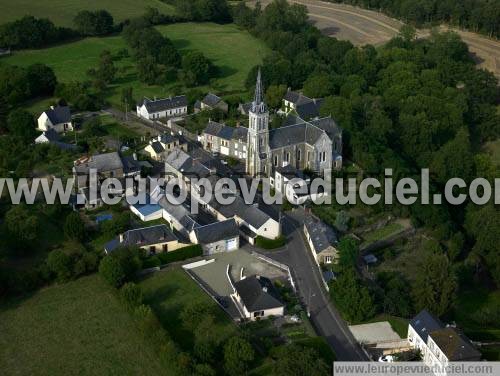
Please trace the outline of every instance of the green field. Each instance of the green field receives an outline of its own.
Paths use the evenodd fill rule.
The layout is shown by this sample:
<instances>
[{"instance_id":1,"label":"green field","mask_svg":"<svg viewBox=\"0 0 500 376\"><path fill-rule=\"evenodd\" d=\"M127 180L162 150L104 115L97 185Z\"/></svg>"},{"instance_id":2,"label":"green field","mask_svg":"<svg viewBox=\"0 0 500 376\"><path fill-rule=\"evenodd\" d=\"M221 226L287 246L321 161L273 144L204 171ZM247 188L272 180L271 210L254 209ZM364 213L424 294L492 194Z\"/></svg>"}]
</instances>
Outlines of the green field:
<instances>
[{"instance_id":1,"label":"green field","mask_svg":"<svg viewBox=\"0 0 500 376\"><path fill-rule=\"evenodd\" d=\"M43 289L28 298L14 301L0 307L0 367L2 375L67 375L71 374L90 375L148 375L165 373L150 344L146 342L136 329L133 320L117 299L112 291L98 275L81 278L76 281Z\"/></svg>"},{"instance_id":2,"label":"green field","mask_svg":"<svg viewBox=\"0 0 500 376\"><path fill-rule=\"evenodd\" d=\"M230 320L226 313L220 309L210 297L180 268L170 268L166 270L152 275L139 283L144 293L145 302L151 306L163 326L170 334L175 342L178 343L183 350L188 351L192 350L194 337L194 334L182 326L182 322L180 318L181 311L189 304L193 302L203 302L207 304L213 304L215 309L217 333L222 338L229 336L238 329Z\"/></svg>"},{"instance_id":3,"label":"green field","mask_svg":"<svg viewBox=\"0 0 500 376\"><path fill-rule=\"evenodd\" d=\"M143 0L139 1L129 0L88 0L84 1L78 0L46 0L42 1L24 0L19 0L14 3L6 0L0 0L0 24L16 20L28 14L36 17L47 18L59 26L72 27L74 17L80 10L91 10L104 9L108 11L113 15L115 22L120 22L126 19L136 17L142 15L147 7L157 8L162 14L172 14L174 11L173 7L159 0Z\"/></svg>"},{"instance_id":4,"label":"green field","mask_svg":"<svg viewBox=\"0 0 500 376\"><path fill-rule=\"evenodd\" d=\"M220 70L218 77L213 79L209 86L201 89L206 90L210 89L218 93L239 92L244 91L244 82L251 68L261 62L263 58L269 51L262 43L244 31L239 30L235 25L221 25L210 23L183 23L157 27L161 32L172 40L177 48L183 53L193 49L203 52ZM52 66L60 82L81 81L88 79L86 73L89 68L96 67L102 50L109 50L114 54L121 49L126 48L126 44L120 35L102 38L87 38L76 42L39 50L30 50L17 52L2 61L10 64L24 66L36 63L43 63ZM116 60L115 64L120 70L114 84L108 89L108 98L111 103L118 104L120 100L121 88L127 86L132 86L134 90L134 97L139 100L143 95L162 97L179 93L183 88L173 88L179 83L175 82L163 87L157 86L149 86L138 81L133 57ZM31 109L39 109L37 102L29 104Z\"/></svg>"}]
</instances>

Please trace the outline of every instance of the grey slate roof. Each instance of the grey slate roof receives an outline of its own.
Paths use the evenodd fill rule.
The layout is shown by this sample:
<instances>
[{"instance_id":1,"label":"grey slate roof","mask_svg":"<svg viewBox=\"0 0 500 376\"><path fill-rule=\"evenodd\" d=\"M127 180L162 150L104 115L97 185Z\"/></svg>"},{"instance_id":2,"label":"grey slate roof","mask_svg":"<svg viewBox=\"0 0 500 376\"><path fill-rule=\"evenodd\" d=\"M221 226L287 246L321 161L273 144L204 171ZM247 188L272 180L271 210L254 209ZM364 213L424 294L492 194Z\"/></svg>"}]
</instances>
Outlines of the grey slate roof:
<instances>
[{"instance_id":1,"label":"grey slate roof","mask_svg":"<svg viewBox=\"0 0 500 376\"><path fill-rule=\"evenodd\" d=\"M316 252L318 253L326 249L331 245L335 245L338 240L335 232L332 228L313 216L307 216L304 221L304 224L310 237Z\"/></svg>"},{"instance_id":2,"label":"grey slate roof","mask_svg":"<svg viewBox=\"0 0 500 376\"><path fill-rule=\"evenodd\" d=\"M306 119L316 117L320 115L320 109L323 102L323 101L322 97L318 99L311 99L310 101L303 103L297 105L295 110L301 118Z\"/></svg>"},{"instance_id":3,"label":"grey slate roof","mask_svg":"<svg viewBox=\"0 0 500 376\"><path fill-rule=\"evenodd\" d=\"M481 356L480 352L474 348L470 341L464 336L459 333L453 328L447 328L439 329L430 333L431 338L450 361L479 360Z\"/></svg>"},{"instance_id":4,"label":"grey slate roof","mask_svg":"<svg viewBox=\"0 0 500 376\"><path fill-rule=\"evenodd\" d=\"M246 142L248 129L245 127L232 127L213 121L209 121L206 128L205 127L204 133L210 135L228 140L233 140L237 141Z\"/></svg>"},{"instance_id":5,"label":"grey slate roof","mask_svg":"<svg viewBox=\"0 0 500 376\"><path fill-rule=\"evenodd\" d=\"M52 124L54 125L63 123L67 123L71 122L71 115L70 108L67 106L58 106L45 111L45 112Z\"/></svg>"},{"instance_id":6,"label":"grey slate roof","mask_svg":"<svg viewBox=\"0 0 500 376\"><path fill-rule=\"evenodd\" d=\"M104 249L108 252L111 252L121 246L137 246L141 247L155 244L159 244L179 240L166 225L157 225L153 226L130 230L124 233L122 242L117 238L107 243Z\"/></svg>"},{"instance_id":7,"label":"grey slate roof","mask_svg":"<svg viewBox=\"0 0 500 376\"><path fill-rule=\"evenodd\" d=\"M235 196L235 199L233 203L228 205L222 205L217 202L214 196L210 203L211 206L225 217L230 219L236 215L255 228L259 228L267 222L271 217L258 208L252 205L247 205L243 199L243 198L239 196Z\"/></svg>"},{"instance_id":8,"label":"grey slate roof","mask_svg":"<svg viewBox=\"0 0 500 376\"><path fill-rule=\"evenodd\" d=\"M241 113L245 115L249 115L248 114L252 107L252 102L247 102L249 103L240 103L238 107L238 108L240 112Z\"/></svg>"},{"instance_id":9,"label":"grey slate roof","mask_svg":"<svg viewBox=\"0 0 500 376\"><path fill-rule=\"evenodd\" d=\"M222 99L216 95L212 93L208 93L203 99L202 102L207 105L211 107L213 107L217 105Z\"/></svg>"},{"instance_id":10,"label":"grey slate roof","mask_svg":"<svg viewBox=\"0 0 500 376\"><path fill-rule=\"evenodd\" d=\"M151 144L152 149L157 153L160 153L164 151L164 148L160 142L156 141Z\"/></svg>"},{"instance_id":11,"label":"grey slate roof","mask_svg":"<svg viewBox=\"0 0 500 376\"><path fill-rule=\"evenodd\" d=\"M269 143L271 149L276 149L287 146L306 142L312 146L316 143L323 133L326 133L331 140L336 135L342 131L330 117L326 117L312 121L303 121L296 124L280 127L269 131Z\"/></svg>"},{"instance_id":12,"label":"grey slate roof","mask_svg":"<svg viewBox=\"0 0 500 376\"><path fill-rule=\"evenodd\" d=\"M143 103L149 113L153 113L167 110L175 108L184 107L188 105L188 101L186 95L181 95L174 97L166 98L164 99L152 100L148 98L144 98Z\"/></svg>"},{"instance_id":13,"label":"grey slate roof","mask_svg":"<svg viewBox=\"0 0 500 376\"><path fill-rule=\"evenodd\" d=\"M206 165L202 160L195 158L180 149L176 149L168 155L165 161L169 166L187 176L192 175L199 177L205 177L211 175L211 168Z\"/></svg>"},{"instance_id":14,"label":"grey slate roof","mask_svg":"<svg viewBox=\"0 0 500 376\"><path fill-rule=\"evenodd\" d=\"M234 283L234 287L241 298L245 306L249 312L252 312L282 307L285 305L281 301L278 294L271 281L266 277L252 275Z\"/></svg>"},{"instance_id":15,"label":"grey slate roof","mask_svg":"<svg viewBox=\"0 0 500 376\"><path fill-rule=\"evenodd\" d=\"M429 333L439 329L442 329L444 326L439 319L432 315L431 313L424 309L417 314L410 322L409 324L421 338L426 344Z\"/></svg>"},{"instance_id":16,"label":"grey slate roof","mask_svg":"<svg viewBox=\"0 0 500 376\"><path fill-rule=\"evenodd\" d=\"M191 215L190 211L182 204L176 205L169 202L166 197L162 197L158 203L168 214L174 218L185 228L187 232L189 232L200 226L196 221Z\"/></svg>"},{"instance_id":17,"label":"grey slate roof","mask_svg":"<svg viewBox=\"0 0 500 376\"><path fill-rule=\"evenodd\" d=\"M99 154L91 156L88 162L75 166L76 172L83 173L87 173L89 169L95 169L100 172L114 170L124 168L122 160L118 152L110 152L112 153Z\"/></svg>"},{"instance_id":18,"label":"grey slate roof","mask_svg":"<svg viewBox=\"0 0 500 376\"><path fill-rule=\"evenodd\" d=\"M196 237L201 244L208 244L223 240L231 239L239 236L239 229L234 219L228 219L228 220L217 222L203 226L199 227L194 230Z\"/></svg>"},{"instance_id":19,"label":"grey slate roof","mask_svg":"<svg viewBox=\"0 0 500 376\"><path fill-rule=\"evenodd\" d=\"M47 131L42 132L49 141L50 142L54 142L59 141L60 138L58 133L52 128L51 128Z\"/></svg>"}]
</instances>

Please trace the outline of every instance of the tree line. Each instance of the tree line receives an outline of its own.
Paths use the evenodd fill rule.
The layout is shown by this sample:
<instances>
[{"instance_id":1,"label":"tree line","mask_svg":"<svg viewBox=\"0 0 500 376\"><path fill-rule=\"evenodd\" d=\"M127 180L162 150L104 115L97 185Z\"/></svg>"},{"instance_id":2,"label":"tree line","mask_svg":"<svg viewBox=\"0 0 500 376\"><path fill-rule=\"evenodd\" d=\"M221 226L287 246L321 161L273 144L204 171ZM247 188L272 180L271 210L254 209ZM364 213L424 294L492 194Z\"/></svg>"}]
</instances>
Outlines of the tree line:
<instances>
[{"instance_id":1,"label":"tree line","mask_svg":"<svg viewBox=\"0 0 500 376\"><path fill-rule=\"evenodd\" d=\"M330 2L339 3L344 3L384 12L392 16L414 24L419 26L423 25L440 23L444 22L456 26L469 29L469 30L485 34L491 37L500 37L500 3L495 0L400 0L396 1L378 0L329 0Z\"/></svg>"},{"instance_id":2,"label":"tree line","mask_svg":"<svg viewBox=\"0 0 500 376\"><path fill-rule=\"evenodd\" d=\"M434 33L427 39L417 40L415 30L409 26L403 27L399 35L382 47L376 49L372 46L355 47L349 42L326 37L307 22L307 10L304 6L277 0L262 9L258 6L252 9L240 3L233 10L234 21L265 42L273 51L264 61L261 68L267 96L273 98L281 96L285 87L301 90L308 96L326 98L320 112L322 116L331 115L344 130L344 157L362 167L365 175L383 179L385 168L393 168L393 178L411 177L420 182L420 168L430 168L431 180L431 194L442 192L446 181L453 177L459 176L469 183L476 177L485 177L493 185L497 168L489 155L482 150L483 143L500 137L500 117L496 109L499 93L496 78L488 71L477 69L468 52L467 46L456 33ZM459 281L485 278L499 286L500 248L493 235L500 232L500 214L492 203L482 206L466 201L462 206L423 204L417 203L410 206L395 204L388 207L381 204L370 209L376 212L391 211L394 215L411 217L414 226L426 228L438 242L430 248L436 257L429 256L429 263L443 264L448 261L446 270ZM436 283L421 286L435 290L428 296L441 297L444 291L453 295L458 285L446 290L443 277L438 275L440 267L428 269L436 274ZM444 299L442 303L428 304L437 315L450 309L453 300ZM252 89L258 66L248 75L247 86ZM389 286L396 285L384 276L382 283ZM415 309L420 307L423 301L416 299Z\"/></svg>"}]
</instances>

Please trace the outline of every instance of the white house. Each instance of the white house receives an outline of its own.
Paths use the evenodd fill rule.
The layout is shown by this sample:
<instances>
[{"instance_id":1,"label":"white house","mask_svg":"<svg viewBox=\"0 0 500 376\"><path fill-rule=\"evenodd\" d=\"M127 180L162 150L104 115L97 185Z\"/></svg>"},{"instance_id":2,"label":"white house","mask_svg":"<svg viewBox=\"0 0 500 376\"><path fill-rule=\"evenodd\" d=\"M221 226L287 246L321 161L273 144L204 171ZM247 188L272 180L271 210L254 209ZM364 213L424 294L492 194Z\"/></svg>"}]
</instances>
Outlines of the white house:
<instances>
[{"instance_id":1,"label":"white house","mask_svg":"<svg viewBox=\"0 0 500 376\"><path fill-rule=\"evenodd\" d=\"M72 124L70 108L67 106L56 106L58 107L51 106L49 110L46 111L41 114L37 121L38 123L37 129L43 132L51 129L59 133L73 130L73 124Z\"/></svg>"},{"instance_id":2,"label":"white house","mask_svg":"<svg viewBox=\"0 0 500 376\"><path fill-rule=\"evenodd\" d=\"M171 97L163 99L156 99L152 100L148 98L144 98L143 102L136 107L137 116L150 120L156 120L162 118L178 117L186 115L188 111L188 101L186 95L180 95L182 96Z\"/></svg>"},{"instance_id":3,"label":"white house","mask_svg":"<svg viewBox=\"0 0 500 376\"><path fill-rule=\"evenodd\" d=\"M449 362L479 361L481 357L480 352L474 348L470 341L461 333L454 328L450 327L446 327L435 317L426 310L422 310L415 318L410 321L408 328L408 341L411 347L420 351L423 360L425 364L431 367L435 367L437 376L446 376L445 368Z\"/></svg>"},{"instance_id":4,"label":"white house","mask_svg":"<svg viewBox=\"0 0 500 376\"><path fill-rule=\"evenodd\" d=\"M230 252L239 249L239 229L234 219L229 219L229 220L217 222L202 226L196 228L190 232L190 241L195 244L202 244L203 255L210 255L225 252Z\"/></svg>"},{"instance_id":5,"label":"white house","mask_svg":"<svg viewBox=\"0 0 500 376\"><path fill-rule=\"evenodd\" d=\"M310 215L305 218L303 231L309 245L309 247L318 265L321 264L327 264L336 263L339 256L336 246L338 242L335 232L332 228L321 221L317 218L311 215Z\"/></svg>"},{"instance_id":6,"label":"white house","mask_svg":"<svg viewBox=\"0 0 500 376\"><path fill-rule=\"evenodd\" d=\"M232 285L234 293L231 296L241 314L242 318L253 321L272 316L284 316L284 304L280 299L278 293L269 279L258 275L253 275L245 278L233 283L228 275L229 280Z\"/></svg>"}]
</instances>

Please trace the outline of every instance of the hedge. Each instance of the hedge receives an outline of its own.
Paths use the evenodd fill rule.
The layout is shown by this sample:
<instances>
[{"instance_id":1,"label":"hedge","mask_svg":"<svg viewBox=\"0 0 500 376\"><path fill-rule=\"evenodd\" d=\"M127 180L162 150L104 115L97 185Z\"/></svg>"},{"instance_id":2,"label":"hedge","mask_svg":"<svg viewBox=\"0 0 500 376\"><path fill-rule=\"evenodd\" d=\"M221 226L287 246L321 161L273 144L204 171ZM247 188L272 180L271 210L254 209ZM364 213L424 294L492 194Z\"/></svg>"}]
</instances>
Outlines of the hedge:
<instances>
[{"instance_id":1,"label":"hedge","mask_svg":"<svg viewBox=\"0 0 500 376\"><path fill-rule=\"evenodd\" d=\"M162 265L167 264L172 262L181 261L191 258L202 256L203 252L200 245L190 245L192 246L185 247L178 250L173 251L169 252L164 252L157 255Z\"/></svg>"},{"instance_id":2,"label":"hedge","mask_svg":"<svg viewBox=\"0 0 500 376\"><path fill-rule=\"evenodd\" d=\"M256 241L256 245L261 248L266 249L274 249L282 247L286 244L286 239L287 238L282 235L281 235L274 239L271 239L265 238L261 236L257 236Z\"/></svg>"}]
</instances>

